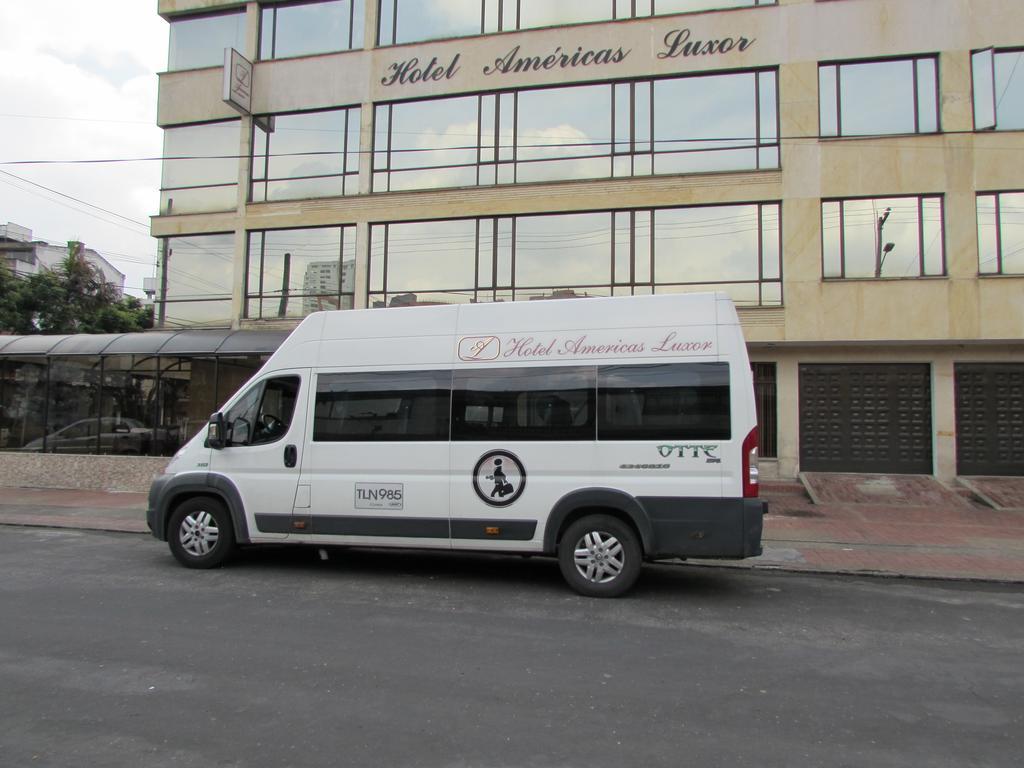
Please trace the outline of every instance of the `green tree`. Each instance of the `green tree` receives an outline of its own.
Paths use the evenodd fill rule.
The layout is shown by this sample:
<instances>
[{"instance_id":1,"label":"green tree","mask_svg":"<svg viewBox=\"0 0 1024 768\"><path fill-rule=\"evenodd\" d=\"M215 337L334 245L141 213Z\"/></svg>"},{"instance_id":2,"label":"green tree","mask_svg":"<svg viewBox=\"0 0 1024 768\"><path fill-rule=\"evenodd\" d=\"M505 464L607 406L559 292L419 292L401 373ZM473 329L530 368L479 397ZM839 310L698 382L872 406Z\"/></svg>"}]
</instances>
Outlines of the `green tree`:
<instances>
[{"instance_id":1,"label":"green tree","mask_svg":"<svg viewBox=\"0 0 1024 768\"><path fill-rule=\"evenodd\" d=\"M19 285L14 275L4 262L0 259L0 331L13 331L18 323L18 309L17 300Z\"/></svg>"},{"instance_id":2,"label":"green tree","mask_svg":"<svg viewBox=\"0 0 1024 768\"><path fill-rule=\"evenodd\" d=\"M85 259L81 242L69 242L67 256L57 268L40 272L20 280L11 280L9 285L0 282L0 329L17 334L121 333L145 330L153 326L152 310L143 306L137 298L121 296L116 288L104 281L102 273Z\"/></svg>"}]
</instances>

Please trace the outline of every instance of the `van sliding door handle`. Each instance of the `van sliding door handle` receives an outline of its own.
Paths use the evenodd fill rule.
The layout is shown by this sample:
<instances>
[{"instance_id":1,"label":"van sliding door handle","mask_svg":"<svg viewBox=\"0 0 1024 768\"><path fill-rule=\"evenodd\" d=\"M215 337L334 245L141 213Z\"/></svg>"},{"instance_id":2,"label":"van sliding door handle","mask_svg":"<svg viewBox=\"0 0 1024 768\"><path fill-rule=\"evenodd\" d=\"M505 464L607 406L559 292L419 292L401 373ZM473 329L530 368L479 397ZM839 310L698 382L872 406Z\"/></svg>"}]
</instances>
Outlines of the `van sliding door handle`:
<instances>
[{"instance_id":1,"label":"van sliding door handle","mask_svg":"<svg viewBox=\"0 0 1024 768\"><path fill-rule=\"evenodd\" d=\"M286 467L291 468L295 467L297 463L297 449L295 445L286 445L284 449L284 463Z\"/></svg>"}]
</instances>

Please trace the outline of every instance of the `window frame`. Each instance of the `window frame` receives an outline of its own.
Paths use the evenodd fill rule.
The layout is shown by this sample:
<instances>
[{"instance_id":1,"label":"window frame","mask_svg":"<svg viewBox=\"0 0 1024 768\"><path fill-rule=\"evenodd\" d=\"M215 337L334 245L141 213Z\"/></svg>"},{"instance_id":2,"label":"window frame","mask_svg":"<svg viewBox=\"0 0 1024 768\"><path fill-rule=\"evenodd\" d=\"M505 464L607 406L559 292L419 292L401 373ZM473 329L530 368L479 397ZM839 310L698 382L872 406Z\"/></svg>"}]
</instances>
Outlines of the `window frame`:
<instances>
[{"instance_id":1,"label":"window frame","mask_svg":"<svg viewBox=\"0 0 1024 768\"><path fill-rule=\"evenodd\" d=\"M301 0L297 2L290 2L286 0L279 0L275 3L264 0L259 5L259 35L257 45L257 61L276 61L357 50L364 48L365 44L362 40L362 29L357 36L356 27L356 21L363 16L355 14L357 3L361 4L373 0L342 0L348 2L348 36L347 47L330 50L278 56L276 52L278 25L278 9L282 7L294 7L319 4L325 0ZM264 47L266 28L264 21L268 16L272 18L269 43L270 57L264 57ZM354 45L356 38L360 40L359 46Z\"/></svg>"},{"instance_id":2,"label":"window frame","mask_svg":"<svg viewBox=\"0 0 1024 768\"><path fill-rule=\"evenodd\" d=\"M224 49L233 46L223 45L218 47L211 61L212 63L179 67L172 66L171 57L173 53L173 46L171 42L175 23L206 20L221 17L237 16L241 20L242 31L244 40L244 32L246 11L244 7L241 8L232 8L209 12L181 14L169 18L167 65L167 72L181 72L215 68L223 66ZM245 47L241 44L240 49Z\"/></svg>"},{"instance_id":3,"label":"window frame","mask_svg":"<svg viewBox=\"0 0 1024 768\"><path fill-rule=\"evenodd\" d=\"M338 299L338 306L332 309L350 309L354 307L355 285L354 274L355 264L358 254L351 260L353 272L352 287L351 291L345 291L345 256L348 242L355 251L357 240L357 227L353 224L340 224L309 227L246 230L246 237L242 295L242 319L265 320L293 319L306 316L310 312L304 312L300 315L282 315L264 316L262 309L263 303L271 298L283 298L281 292L267 292L264 288L264 281L266 270L266 236L271 233L296 232L311 230L339 230L337 265L339 270L337 292L328 293L320 292L308 293L304 291L293 293L289 290L287 300L298 300L334 298ZM253 269L253 239L256 235L260 237L258 283L256 292L252 290L251 277ZM256 314L250 311L250 301L259 302L260 310ZM346 297L348 306L344 307ZM320 261L328 262L326 258Z\"/></svg>"},{"instance_id":4,"label":"window frame","mask_svg":"<svg viewBox=\"0 0 1024 768\"><path fill-rule=\"evenodd\" d=\"M723 291L730 286L757 285L757 302L745 304L760 307L784 306L783 277L783 207L781 201L768 200L743 203L709 204L686 206L661 206L652 208L569 211L553 211L505 216L457 217L413 221L403 220L370 222L369 253L365 283L368 306L377 308L409 305L395 302L402 297L411 296L420 304L417 294L459 296L471 301L523 300L539 294L547 298L566 298L587 296L644 295L672 289L697 290L711 286ZM656 217L659 211L754 207L758 229L757 244L757 275L751 279L657 283L657 277ZM607 281L570 285L562 283L534 286L519 285L516 274L516 251L519 244L517 223L520 219L574 216L589 214L608 215L609 243ZM390 238L392 226L405 224L422 225L447 222L472 222L475 235L473 274L473 285L443 286L414 290L395 288L389 285ZM765 210L773 207L777 212L777 230L773 245L769 248L766 234L772 223ZM629 236L620 244L617 234L619 216L629 220ZM766 287L777 285L777 299L767 293ZM777 262L766 267L766 258L772 254ZM626 252L620 259L620 248Z\"/></svg>"},{"instance_id":5,"label":"window frame","mask_svg":"<svg viewBox=\"0 0 1024 768\"><path fill-rule=\"evenodd\" d=\"M947 230L945 212L945 194L940 193L932 194L902 194L887 196L874 195L870 196L832 197L821 199L819 209L821 260L821 273L823 282L857 281L862 280L894 280L943 279L948 278ZM887 277L883 275L863 277L851 277L846 275L846 239L844 234L845 220L845 210L844 203L868 200L890 200L893 199L917 199L918 262L919 270L917 275ZM926 199L935 199L939 201L942 253L942 268L939 274L925 274L924 219L923 204ZM839 203L839 256L840 274L836 276L826 276L826 250L824 216L824 206L830 203ZM879 244L876 249L883 246Z\"/></svg>"},{"instance_id":6,"label":"window frame","mask_svg":"<svg viewBox=\"0 0 1024 768\"><path fill-rule=\"evenodd\" d=\"M779 66L766 66L724 71L702 71L651 77L600 80L592 82L564 83L374 102L369 188L373 194L383 194L537 183L560 183L579 180L658 177L712 173L778 171L782 168ZM656 119L659 112L654 93L659 84L725 77L752 77L752 100L744 106L750 109L755 133L741 145L706 148L658 149L669 140L657 138ZM474 162L394 168L394 152L436 153L454 149L450 147L394 149L394 110L404 106L475 98L476 138L461 143L457 151L476 153ZM525 146L520 137L520 96L558 90L607 88L609 111L600 117L610 135L610 139L589 139L581 144L540 144ZM739 170L726 163L720 168L657 172L657 160L688 153L752 151L755 162ZM607 173L600 175L569 175L540 180L518 180L522 168L558 160L569 162L594 161L607 162ZM392 184L402 173L474 168L474 180L467 184L424 186ZM576 146L590 150L569 156L522 159L523 149L554 149ZM726 137L682 140L678 142L729 143ZM619 116L624 101L630 112L624 126ZM768 123L764 117L768 106L774 111L774 121ZM763 97L766 87L773 91L770 106ZM647 88L645 99L637 98L637 91ZM628 89L628 96L620 96L621 89Z\"/></svg>"},{"instance_id":7,"label":"window frame","mask_svg":"<svg viewBox=\"0 0 1024 768\"><path fill-rule=\"evenodd\" d=\"M999 128L999 106L1001 102L1001 97L997 98L996 89L996 57L1002 54L1016 54L1024 60L1024 46L1011 46L1005 47L988 46L978 49L972 49L970 53L971 82L972 124L974 132L990 132L1024 130L1024 126L1012 128ZM979 95L976 88L977 83L976 70L976 56L985 53L990 53L990 69L988 73L992 87L992 101L991 105L992 115L992 125L978 125L978 112L977 107ZM1024 78L1024 69L1020 74ZM1015 70L1019 63L1015 65Z\"/></svg>"},{"instance_id":8,"label":"window frame","mask_svg":"<svg viewBox=\"0 0 1024 768\"><path fill-rule=\"evenodd\" d=\"M301 391L302 377L296 374L286 374L265 378L246 388L243 394L234 401L230 408L226 409L224 415L227 437L225 447L241 448L268 445L278 442L286 436L296 416L296 407L300 399L299 395ZM283 425L279 433L269 437L260 438L257 426L265 415L264 410L267 399L268 385L274 382L295 382L295 387L291 410L287 418L279 418L279 422ZM230 418L233 411L253 393L258 393L254 402L253 421L249 426L249 432L244 442L233 442L234 423L241 419L243 414Z\"/></svg>"},{"instance_id":9,"label":"window frame","mask_svg":"<svg viewBox=\"0 0 1024 768\"><path fill-rule=\"evenodd\" d=\"M224 207L202 207L198 210L186 209L183 214L221 213L235 210L237 206L238 175L237 164L241 131L241 118L229 118L163 126L161 174L159 191L160 197L160 215L168 216L177 214L173 206L173 193L192 190L223 190L226 195L233 191L230 204L224 202ZM208 128L214 126L233 127L236 134L234 145L222 149L230 155L209 157L197 156L170 156L167 146L168 138L173 136L172 132L200 128ZM191 162L209 159L235 159L236 166L230 180L180 186L165 186L165 176L175 161ZM208 140L200 143L208 145ZM167 198L168 204L164 205Z\"/></svg>"},{"instance_id":10,"label":"window frame","mask_svg":"<svg viewBox=\"0 0 1024 768\"><path fill-rule=\"evenodd\" d=\"M976 221L978 252L978 277L1019 277L1024 276L1024 268L1019 272L1004 272L1004 258L1002 212L1002 205L1001 196L1006 195L1020 195L1024 198L1024 189L1010 189L1008 190L989 190L976 192ZM994 239L996 248L996 258L997 270L987 272L981 270L981 242L980 233L981 225L978 208L978 201L983 197L993 197L993 213L995 225Z\"/></svg>"},{"instance_id":11,"label":"window frame","mask_svg":"<svg viewBox=\"0 0 1024 768\"><path fill-rule=\"evenodd\" d=\"M941 107L941 82L940 55L936 52L858 59L826 60L818 62L818 97L819 105L818 126L818 135L820 139L846 139L867 138L879 136L900 136L937 135L943 133ZM842 126L842 67L847 66L891 63L912 62L914 130L908 131L844 134ZM935 76L934 90L935 116L935 131L921 131L921 89L919 67L921 61L933 61ZM823 69L834 68L834 86L835 100L833 112L836 133L825 134L823 116L824 105L821 86Z\"/></svg>"},{"instance_id":12,"label":"window frame","mask_svg":"<svg viewBox=\"0 0 1024 768\"><path fill-rule=\"evenodd\" d=\"M174 249L178 242L194 246L196 241L208 238L231 238L231 256L214 256L233 265L233 256L235 245L235 232L213 232L161 237L162 247L157 264L160 286L155 303L157 316L157 326L166 329L179 326L185 328L197 325L201 327L230 327L232 312L232 294L233 266L229 267L228 282L225 286L217 286L209 279L209 275L203 275L179 269L174 254ZM168 309L181 309L183 305L193 305L197 308L223 306L227 312L223 319L223 325L206 320L196 320L189 318L171 318L180 321L168 324ZM179 297L178 283L183 283L182 287L195 289L192 293L185 292ZM214 253L213 249L200 247L201 252ZM211 292L211 287L226 289L218 292Z\"/></svg>"},{"instance_id":13,"label":"window frame","mask_svg":"<svg viewBox=\"0 0 1024 768\"><path fill-rule=\"evenodd\" d=\"M360 190L360 166L361 105L356 105L341 106L253 116L250 135L247 201L256 204L309 199L326 199L356 195ZM327 113L330 112L344 112L344 129L340 132L341 150L333 153L341 156L341 173L319 174L304 176L270 177L270 161L276 157L302 157L322 154L321 150L305 153L290 153L275 155L272 151L272 138L276 131L276 118ZM270 185L277 182L302 181L326 178L341 178L342 195L304 196L269 199ZM258 131L263 131L265 138L265 151L257 154ZM351 130L353 123L356 129L355 151L349 149ZM263 196L257 200L256 190L258 185L263 185ZM257 165L263 166L261 172L257 174ZM354 164L355 170L347 170L350 164Z\"/></svg>"},{"instance_id":14,"label":"window frame","mask_svg":"<svg viewBox=\"0 0 1024 768\"><path fill-rule=\"evenodd\" d=\"M598 366L597 393L597 441L604 442L671 440L689 441L710 440L729 441L733 439L732 418L732 382L729 360L716 361L656 363L650 364L620 363ZM602 391L610 392L615 391L601 385L607 376L614 374L636 375L646 369L652 370L657 368L682 370L687 368L699 379L705 376L717 376L720 380L724 372L724 384L678 384L660 387L636 383L631 386L631 391L642 390L645 394L644 409L649 392L655 391L672 392L674 397L682 397L684 392L694 392L711 389L724 390L724 410L697 409L697 417L702 419L701 423L691 427L672 425L652 425L640 423L632 426L620 424L603 424L603 417L611 401L602 399ZM714 418L724 419L724 424L715 429L709 427L707 421ZM677 418L686 416L681 409L673 413ZM723 392L718 392L717 399L721 401ZM647 414L641 411L640 418Z\"/></svg>"},{"instance_id":15,"label":"window frame","mask_svg":"<svg viewBox=\"0 0 1024 768\"><path fill-rule=\"evenodd\" d=\"M707 7L684 11L671 11L657 12L657 3L661 0L604 0L609 10L609 15L605 18L538 26L521 26L522 10L520 0L479 0L481 9L479 31L467 34L444 34L437 37L420 38L398 41L399 0L377 0L377 27L374 38L375 46L379 48L455 39L537 29L548 29L558 26L576 26L590 24L597 24L643 18L656 18L664 16L689 15L713 12L745 10L753 8L778 6L778 0L746 0L740 5L721 5L712 0L707 0ZM387 21L391 22L390 41L385 42L384 26ZM391 6L385 13L385 5Z\"/></svg>"},{"instance_id":16,"label":"window frame","mask_svg":"<svg viewBox=\"0 0 1024 768\"><path fill-rule=\"evenodd\" d=\"M592 365L560 366L504 366L496 368L457 368L453 370L452 387L450 433L452 442L583 442L597 440L597 421L596 402L598 366ZM516 407L513 415L522 415L525 409L529 424L497 425L490 423L484 427L483 434L468 427L465 415L468 408L480 405L470 399L470 392L474 397L486 392L485 400L501 401L503 396ZM581 392L585 395L586 419L582 425L570 424L557 425L532 423L534 419L542 419L537 407L543 407L542 398L559 397L568 408L572 403L557 392ZM531 378L540 386L523 389L518 387L468 389L467 380L474 378L498 382ZM585 386L569 390L555 384L554 379L575 376L585 378ZM553 411L554 403L549 401L548 406ZM489 402L489 408L498 407Z\"/></svg>"},{"instance_id":17,"label":"window frame","mask_svg":"<svg viewBox=\"0 0 1024 768\"><path fill-rule=\"evenodd\" d=\"M419 370L317 371L313 398L311 442L319 444L358 443L385 443L406 442L413 443L436 442L450 442L452 433L452 369L432 369ZM377 379L386 384L393 382L400 384L402 379L422 379L433 378L438 386L428 390L397 387L393 385L387 389L370 389L370 393L379 392L382 396L376 399L403 399L402 393L427 391L441 393L432 399L445 401L447 405L440 411L446 418L442 423L435 420L434 433L409 437L405 432L358 433L346 436L342 429L346 418L329 417L336 425L332 432L336 437L326 438L319 411L325 395L334 392L352 391L358 394L367 393L360 390L340 390L326 389L333 383L347 378L351 379L354 387L358 385L360 379Z\"/></svg>"},{"instance_id":18,"label":"window frame","mask_svg":"<svg viewBox=\"0 0 1024 768\"><path fill-rule=\"evenodd\" d=\"M347 371L316 371L313 395L311 442L318 444L410 443L468 443L472 442L533 443L571 442L580 443L642 442L656 440L708 440L729 441L733 439L733 394L731 363L725 360L662 363L610 361L604 364L434 368L422 369ZM613 431L625 429L620 425L602 425L605 402L602 398L604 376L625 372L636 374L657 369L687 369L698 378L712 374L721 380L716 384L678 383L669 386L644 388L678 391L714 388L720 391L713 395L719 401L717 410L697 409L696 416L704 421L687 429L677 425L642 425L641 434L619 434ZM322 428L319 410L332 382L350 377L357 387L361 379L381 381L382 388L368 390L382 393L380 399L401 398L401 392L437 391L437 402L446 402L445 421L436 421L434 434L409 436L406 432L365 432L347 436L339 429L332 430L330 438ZM559 392L558 379L567 376L583 376L586 386L575 390L585 392L587 412L583 425L568 425L568 433L551 424L515 424L506 435L491 424L483 435L465 430L465 409L475 405L464 396L468 390L459 383L480 375L489 380L508 380L511 375L524 373L540 386L521 389L513 387L493 391L510 396L513 402L531 394ZM403 379L421 379L432 378L437 386L430 390L384 386ZM716 428L709 428L708 419L725 420ZM262 408L264 393L260 392L258 410ZM456 412L460 407L464 416L457 418ZM263 388L265 381L253 386Z\"/></svg>"}]
</instances>

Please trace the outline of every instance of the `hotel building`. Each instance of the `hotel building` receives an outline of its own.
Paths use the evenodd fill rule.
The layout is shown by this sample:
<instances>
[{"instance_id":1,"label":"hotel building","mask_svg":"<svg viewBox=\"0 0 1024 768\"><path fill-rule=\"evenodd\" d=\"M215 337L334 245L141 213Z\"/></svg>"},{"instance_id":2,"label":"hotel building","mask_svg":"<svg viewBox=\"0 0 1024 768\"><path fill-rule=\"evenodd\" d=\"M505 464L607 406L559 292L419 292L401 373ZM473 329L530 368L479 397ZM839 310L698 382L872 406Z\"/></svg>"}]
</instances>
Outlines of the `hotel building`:
<instances>
[{"instance_id":1,"label":"hotel building","mask_svg":"<svg viewBox=\"0 0 1024 768\"><path fill-rule=\"evenodd\" d=\"M557 0L158 0L170 31L169 70L160 75L158 122L166 134L160 208L151 231L162 242L156 316L164 332L281 334L313 310L399 306L718 290L731 295L739 309L755 371L765 474L791 478L801 471L916 473L937 475L1024 475L1024 5L1018 0Z\"/></svg>"}]
</instances>

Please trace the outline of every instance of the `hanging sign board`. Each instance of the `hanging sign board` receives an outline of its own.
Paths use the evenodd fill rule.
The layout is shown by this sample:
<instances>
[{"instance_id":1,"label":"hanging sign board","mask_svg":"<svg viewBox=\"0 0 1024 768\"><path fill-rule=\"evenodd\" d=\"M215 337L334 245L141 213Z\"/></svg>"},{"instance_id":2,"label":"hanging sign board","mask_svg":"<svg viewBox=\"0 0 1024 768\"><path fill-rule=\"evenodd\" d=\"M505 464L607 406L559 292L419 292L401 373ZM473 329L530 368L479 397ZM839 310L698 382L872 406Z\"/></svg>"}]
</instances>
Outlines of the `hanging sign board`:
<instances>
[{"instance_id":1,"label":"hanging sign board","mask_svg":"<svg viewBox=\"0 0 1024 768\"><path fill-rule=\"evenodd\" d=\"M253 72L253 64L244 57L237 51L231 48L226 48L224 56L223 100L243 115L249 115L251 111Z\"/></svg>"}]
</instances>

